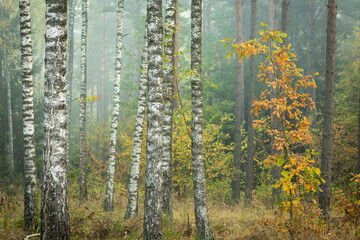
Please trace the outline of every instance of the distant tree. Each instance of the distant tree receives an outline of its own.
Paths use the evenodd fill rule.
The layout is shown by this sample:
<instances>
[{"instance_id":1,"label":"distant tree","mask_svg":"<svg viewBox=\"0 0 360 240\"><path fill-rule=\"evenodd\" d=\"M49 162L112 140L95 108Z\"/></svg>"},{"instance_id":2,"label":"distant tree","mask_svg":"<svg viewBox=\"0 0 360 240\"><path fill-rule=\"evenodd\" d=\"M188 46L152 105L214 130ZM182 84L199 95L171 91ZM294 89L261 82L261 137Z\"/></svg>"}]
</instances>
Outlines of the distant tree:
<instances>
[{"instance_id":1,"label":"distant tree","mask_svg":"<svg viewBox=\"0 0 360 240\"><path fill-rule=\"evenodd\" d=\"M85 98L86 100L87 74L87 59L86 55L87 47L87 26L88 22L87 17L87 0L82 0L82 20L81 43L81 86L80 84L81 89L80 98L83 99L80 103L80 169L81 169L79 186L80 188L80 199L87 199L87 184L86 177L87 155L86 132L86 103Z\"/></svg>"},{"instance_id":2,"label":"distant tree","mask_svg":"<svg viewBox=\"0 0 360 240\"><path fill-rule=\"evenodd\" d=\"M164 86L163 112L164 113L163 120L163 212L172 217L172 207L171 203L172 191L172 143L173 121L174 97L175 68L174 64L175 58L175 43L174 45L176 28L175 22L176 22L176 0L166 0L165 34L165 43L164 54L165 58L164 79L163 88Z\"/></svg>"},{"instance_id":3,"label":"distant tree","mask_svg":"<svg viewBox=\"0 0 360 240\"><path fill-rule=\"evenodd\" d=\"M23 125L24 147L25 151L24 158L24 224L24 231L29 231L35 222L36 218L36 207L37 203L36 198L36 179L35 156L35 143L34 110L33 83L33 70L32 47L31 25L30 10L30 0L19 0L20 16L21 49L22 63L22 90L23 112Z\"/></svg>"},{"instance_id":4,"label":"distant tree","mask_svg":"<svg viewBox=\"0 0 360 240\"><path fill-rule=\"evenodd\" d=\"M244 119L245 104L244 101L244 64L236 59L236 63L235 66L236 70L235 85L235 90L234 97L235 95L234 118L234 158L233 162L235 171L233 185L233 201L237 204L239 201L240 196L241 178L240 172L241 170L241 161L242 157L241 144L242 141L241 136L241 130ZM236 0L236 39L237 43L241 43L243 41L242 18L242 11L241 0Z\"/></svg>"},{"instance_id":5,"label":"distant tree","mask_svg":"<svg viewBox=\"0 0 360 240\"><path fill-rule=\"evenodd\" d=\"M315 71L315 66L314 68L315 63L314 58L314 36L315 14L315 10L316 12L315 4L315 0L309 0L308 9L308 49L307 74L310 75L314 75ZM316 125L317 121L316 108L312 110L311 111L309 106L307 109L307 115L308 117L312 116L312 123L313 129ZM308 91L314 103L316 104L316 89L314 88L308 88Z\"/></svg>"},{"instance_id":6,"label":"distant tree","mask_svg":"<svg viewBox=\"0 0 360 240\"><path fill-rule=\"evenodd\" d=\"M282 12L281 27L281 31L284 33L288 33L289 24L289 20L290 4L290 0L282 0ZM288 38L285 38L284 40L284 44L287 45L288 43Z\"/></svg>"},{"instance_id":7,"label":"distant tree","mask_svg":"<svg viewBox=\"0 0 360 240\"><path fill-rule=\"evenodd\" d=\"M330 215L330 201L331 179L331 171L333 139L334 132L333 128L334 114L334 104L335 82L335 65L336 43L336 31L337 9L337 0L328 0L327 30L326 55L325 87L324 121L322 145L321 164L321 175L325 182L320 185L321 191L319 195L319 203L324 219L329 221Z\"/></svg>"},{"instance_id":8,"label":"distant tree","mask_svg":"<svg viewBox=\"0 0 360 240\"><path fill-rule=\"evenodd\" d=\"M246 169L245 188L245 201L250 204L252 200L253 180L253 172L254 150L254 130L253 125L254 117L251 112L252 108L252 104L254 100L254 87L256 79L255 56L250 56L250 74L249 85L248 114L248 130L247 153ZM256 36L256 23L257 19L256 15L257 11L257 0L251 0L251 39L254 39Z\"/></svg>"},{"instance_id":9,"label":"distant tree","mask_svg":"<svg viewBox=\"0 0 360 240\"><path fill-rule=\"evenodd\" d=\"M148 75L148 89L147 118L147 133L146 156L145 190L144 213L144 224L143 239L152 240L163 239L162 228L162 142L162 119L163 91L162 87L163 77L163 37L162 0L148 0L147 11L147 19L148 23L147 27L149 56Z\"/></svg>"},{"instance_id":10,"label":"distant tree","mask_svg":"<svg viewBox=\"0 0 360 240\"><path fill-rule=\"evenodd\" d=\"M67 66L66 80L67 78L66 85L66 91L67 117L67 133L66 137L67 145L67 163L69 167L70 149L70 137L71 117L71 113L72 91L72 84L73 70L74 48L74 28L75 8L77 0L69 0L68 3L68 13L69 11L68 18L69 16L68 23L68 33L67 46L68 44L67 53L67 58L66 62Z\"/></svg>"},{"instance_id":11,"label":"distant tree","mask_svg":"<svg viewBox=\"0 0 360 240\"><path fill-rule=\"evenodd\" d=\"M106 192L105 196L104 211L113 211L114 205L113 199L114 189L115 158L116 146L116 141L118 122L119 113L120 107L120 94L121 72L122 49L123 35L123 18L124 0L118 0L118 18L117 29L116 52L115 79L114 85L113 100L113 108L110 139L109 155L107 175Z\"/></svg>"},{"instance_id":12,"label":"distant tree","mask_svg":"<svg viewBox=\"0 0 360 240\"><path fill-rule=\"evenodd\" d=\"M9 180L10 184L12 184L14 179L14 147L13 140L14 142L13 131L13 124L12 105L11 103L12 99L11 88L10 79L8 71L8 63L7 58L8 60L7 49L6 41L7 40L3 39L3 48L4 54L3 52L4 60L4 77L6 81L7 87L7 100L8 120L8 128L9 140L8 151L9 171Z\"/></svg>"},{"instance_id":13,"label":"distant tree","mask_svg":"<svg viewBox=\"0 0 360 240\"><path fill-rule=\"evenodd\" d=\"M138 99L138 103L135 128L133 148L131 166L131 170L129 178L128 196L127 211L126 209L125 219L137 217L138 213L138 184L140 167L141 153L145 115L146 103L147 92L148 86L147 87L148 80L147 76L148 60L148 45L146 33L145 32L144 42L144 46L142 54L141 65L141 74L139 90Z\"/></svg>"},{"instance_id":14,"label":"distant tree","mask_svg":"<svg viewBox=\"0 0 360 240\"><path fill-rule=\"evenodd\" d=\"M192 120L191 135L192 143L191 147L194 191L195 217L197 233L197 239L212 239L212 235L210 226L208 213L206 191L205 174L203 154L203 108L201 68L202 62L201 46L202 34L202 0L192 0L191 5L191 67L193 74L191 81L192 97Z\"/></svg>"},{"instance_id":15,"label":"distant tree","mask_svg":"<svg viewBox=\"0 0 360 240\"><path fill-rule=\"evenodd\" d=\"M41 220L40 239L55 239L70 240L70 227L68 203L67 190L67 176L66 147L66 91L65 87L66 79L66 45L67 33L66 29L67 9L67 0L46 0L46 32L45 36L46 52L45 63L44 116L44 165L42 191L41 209L40 214Z\"/></svg>"}]
</instances>

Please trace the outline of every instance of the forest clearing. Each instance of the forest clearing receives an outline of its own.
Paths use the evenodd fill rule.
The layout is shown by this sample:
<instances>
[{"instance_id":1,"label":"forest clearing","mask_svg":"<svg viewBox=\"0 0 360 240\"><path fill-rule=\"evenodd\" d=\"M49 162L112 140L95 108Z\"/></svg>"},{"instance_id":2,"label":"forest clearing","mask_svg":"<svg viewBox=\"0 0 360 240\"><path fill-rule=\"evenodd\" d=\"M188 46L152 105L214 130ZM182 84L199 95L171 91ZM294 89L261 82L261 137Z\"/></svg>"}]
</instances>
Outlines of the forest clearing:
<instances>
[{"instance_id":1,"label":"forest clearing","mask_svg":"<svg viewBox=\"0 0 360 240\"><path fill-rule=\"evenodd\" d=\"M360 239L360 20L360 2L356 0L109 0L0 0L0 239L40 239L44 240L93 239L136 239L153 240L168 239L227 240L244 239L265 240Z\"/></svg>"}]
</instances>

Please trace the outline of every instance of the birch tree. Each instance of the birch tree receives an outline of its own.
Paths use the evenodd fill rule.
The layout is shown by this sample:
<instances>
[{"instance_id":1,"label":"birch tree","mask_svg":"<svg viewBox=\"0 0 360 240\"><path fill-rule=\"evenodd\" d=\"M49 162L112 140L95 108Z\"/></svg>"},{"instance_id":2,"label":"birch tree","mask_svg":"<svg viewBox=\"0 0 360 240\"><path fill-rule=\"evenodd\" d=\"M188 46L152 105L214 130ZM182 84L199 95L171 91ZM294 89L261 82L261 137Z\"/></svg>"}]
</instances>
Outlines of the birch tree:
<instances>
[{"instance_id":1,"label":"birch tree","mask_svg":"<svg viewBox=\"0 0 360 240\"><path fill-rule=\"evenodd\" d=\"M197 239L211 239L212 235L209 221L206 194L206 190L205 175L203 153L203 133L202 129L203 125L203 112L202 105L203 107L201 69L202 61L201 53L202 27L202 0L192 0L191 5L191 68L194 74L191 80L192 98L192 123L191 132L192 146L191 144L193 174L194 192L195 215L197 234Z\"/></svg>"},{"instance_id":2,"label":"birch tree","mask_svg":"<svg viewBox=\"0 0 360 240\"><path fill-rule=\"evenodd\" d=\"M19 0L20 16L21 51L22 65L22 88L23 122L24 148L24 209L24 230L29 231L35 222L36 218L36 190L35 145L35 141L34 134L35 130L34 125L34 108L33 85L33 70L32 47L31 27L30 10L30 0Z\"/></svg>"},{"instance_id":3,"label":"birch tree","mask_svg":"<svg viewBox=\"0 0 360 240\"><path fill-rule=\"evenodd\" d=\"M176 11L176 0L166 0L165 35L165 49L164 88L163 102L164 100L163 110L164 114L163 119L163 212L172 217L172 207L171 203L172 191L172 143L173 121L174 95L174 91L175 71L174 67L175 53L175 43L174 45L176 27L175 23Z\"/></svg>"},{"instance_id":4,"label":"birch tree","mask_svg":"<svg viewBox=\"0 0 360 240\"><path fill-rule=\"evenodd\" d=\"M87 70L87 61L86 57L87 43L87 0L82 0L82 20L81 43L81 90L80 97L82 100L80 103L80 166L81 170L79 188L80 186L80 199L87 199L87 186L86 177L87 155L86 132L86 102Z\"/></svg>"},{"instance_id":5,"label":"birch tree","mask_svg":"<svg viewBox=\"0 0 360 240\"><path fill-rule=\"evenodd\" d=\"M233 162L235 171L233 185L233 194L232 198L235 203L238 203L240 198L241 177L240 173L241 169L241 160L242 156L241 145L241 128L244 121L244 112L245 108L244 99L244 65L242 61L235 60L236 62L235 66L236 70L235 86L235 90L234 94L235 98L234 119L234 158ZM237 45L243 41L242 18L242 11L241 0L236 0L236 37Z\"/></svg>"},{"instance_id":6,"label":"birch tree","mask_svg":"<svg viewBox=\"0 0 360 240\"><path fill-rule=\"evenodd\" d=\"M7 51L6 41L4 38L3 43L3 47L4 55L3 53L4 59L4 78L6 79L7 89L7 100L8 120L8 127L9 139L8 152L9 172L9 181L11 185L13 183L14 175L14 161L13 132L13 120L12 109L11 98L12 100L11 88L10 79L8 71L7 58L8 58Z\"/></svg>"},{"instance_id":7,"label":"birch tree","mask_svg":"<svg viewBox=\"0 0 360 240\"><path fill-rule=\"evenodd\" d=\"M116 53L115 80L114 84L113 97L113 107L111 128L108 165L107 176L106 190L104 206L104 211L113 211L114 205L113 199L114 189L115 158L116 146L116 138L117 134L118 120L120 104L120 94L121 72L122 46L123 34L123 18L124 0L118 0L118 17L117 30Z\"/></svg>"},{"instance_id":8,"label":"birch tree","mask_svg":"<svg viewBox=\"0 0 360 240\"><path fill-rule=\"evenodd\" d=\"M46 26L45 43L46 47L45 62L44 116L44 166L42 190L41 210L40 212L41 222L40 239L57 239L66 240L70 239L70 227L67 192L67 181L66 142L66 91L65 87L66 79L66 41L67 33L66 29L67 9L67 0L46 0Z\"/></svg>"},{"instance_id":9,"label":"birch tree","mask_svg":"<svg viewBox=\"0 0 360 240\"><path fill-rule=\"evenodd\" d=\"M148 61L148 44L147 35L145 32L144 42L144 46L142 54L141 63L141 73L139 90L138 101L134 139L132 156L130 178L129 176L128 198L127 209L125 215L125 219L137 217L138 213L138 184L140 167L141 153L143 134L145 116L146 102L147 93L148 87L147 88L148 79L147 75Z\"/></svg>"},{"instance_id":10,"label":"birch tree","mask_svg":"<svg viewBox=\"0 0 360 240\"><path fill-rule=\"evenodd\" d=\"M144 214L144 224L143 239L152 240L162 239L163 236L162 231L162 118L163 92L162 88L163 76L163 37L162 4L162 0L148 0L147 15L148 27L147 25L149 55L148 76L148 90L147 119L147 135L146 158L145 189Z\"/></svg>"},{"instance_id":11,"label":"birch tree","mask_svg":"<svg viewBox=\"0 0 360 240\"><path fill-rule=\"evenodd\" d=\"M70 142L71 112L72 86L73 68L74 46L74 22L75 12L76 0L70 0L68 3L69 7L68 9L69 15L68 13L69 18L68 27L68 37L67 41L68 41L67 57L66 64L67 62L66 84L66 96L67 116L66 142L67 148L66 156L67 158L67 163L69 167L70 146Z\"/></svg>"},{"instance_id":12,"label":"birch tree","mask_svg":"<svg viewBox=\"0 0 360 240\"><path fill-rule=\"evenodd\" d=\"M335 82L335 64L336 42L336 30L337 8L337 0L329 0L328 3L327 28L326 57L325 84L325 95L324 118L321 161L321 177L326 181L320 185L321 191L319 194L319 205L325 220L329 220L330 216L330 201L331 179L331 171L333 139L334 132L333 128L334 118L334 104Z\"/></svg>"},{"instance_id":13,"label":"birch tree","mask_svg":"<svg viewBox=\"0 0 360 240\"><path fill-rule=\"evenodd\" d=\"M254 116L251 112L252 108L252 103L254 100L254 88L256 77L255 56L250 56L250 72L249 89L248 112L248 129L247 152L246 170L245 185L245 202L251 203L252 199L253 181L253 172L254 150L254 130L253 126ZM257 0L251 0L251 37L249 38L254 39L256 36L256 24L257 18L256 14L257 10Z\"/></svg>"}]
</instances>

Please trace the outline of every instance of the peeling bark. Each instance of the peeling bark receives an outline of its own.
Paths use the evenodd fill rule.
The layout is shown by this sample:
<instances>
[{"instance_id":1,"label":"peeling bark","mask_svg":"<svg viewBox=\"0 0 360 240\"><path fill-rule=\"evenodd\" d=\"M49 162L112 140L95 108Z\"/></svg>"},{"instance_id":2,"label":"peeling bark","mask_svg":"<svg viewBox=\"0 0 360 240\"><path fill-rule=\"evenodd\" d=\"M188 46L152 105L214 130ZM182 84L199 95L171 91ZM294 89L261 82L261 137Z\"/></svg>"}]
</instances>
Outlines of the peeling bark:
<instances>
[{"instance_id":1,"label":"peeling bark","mask_svg":"<svg viewBox=\"0 0 360 240\"><path fill-rule=\"evenodd\" d=\"M148 76L148 93L147 116L147 135L146 158L145 189L144 214L144 224L143 239L152 240L163 239L162 228L162 118L163 92L162 88L163 76L163 32L162 9L162 0L148 0L147 15L148 27L147 25L149 55Z\"/></svg>"},{"instance_id":2,"label":"peeling bark","mask_svg":"<svg viewBox=\"0 0 360 240\"><path fill-rule=\"evenodd\" d=\"M128 198L127 208L125 216L125 219L137 217L138 215L138 184L140 167L141 153L143 134L144 123L145 117L146 101L147 93L148 88L147 87L148 80L147 76L148 60L148 47L147 38L145 32L144 43L144 47L142 55L141 64L141 74L139 91L135 130L134 139L132 158L131 166L131 170L129 179Z\"/></svg>"},{"instance_id":3,"label":"peeling bark","mask_svg":"<svg viewBox=\"0 0 360 240\"><path fill-rule=\"evenodd\" d=\"M113 94L113 108L112 117L110 138L109 151L109 155L107 175L106 191L105 195L104 210L107 211L113 211L114 205L113 194L114 196L114 182L115 164L116 140L118 124L118 119L120 107L120 94L121 72L122 49L123 31L123 18L124 0L118 0L118 17L116 49L116 55L115 78Z\"/></svg>"},{"instance_id":4,"label":"peeling bark","mask_svg":"<svg viewBox=\"0 0 360 240\"><path fill-rule=\"evenodd\" d=\"M35 139L34 134L35 130L34 123L34 108L33 85L33 70L32 47L31 27L30 10L30 0L19 0L20 16L21 51L22 65L22 92L23 114L24 156L24 227L23 225L25 231L30 231L36 219L36 179L35 156Z\"/></svg>"},{"instance_id":5,"label":"peeling bark","mask_svg":"<svg viewBox=\"0 0 360 240\"><path fill-rule=\"evenodd\" d=\"M66 45L67 33L66 29L67 13L67 1L63 0L46 0L46 26L45 43L46 47L45 62L44 117L44 150L43 154L44 162L41 209L41 235L41 239L67 240L70 239L70 227L67 192L67 181L66 142L66 91L65 87L66 81Z\"/></svg>"},{"instance_id":6,"label":"peeling bark","mask_svg":"<svg viewBox=\"0 0 360 240\"><path fill-rule=\"evenodd\" d=\"M82 100L80 103L80 163L80 168L81 170L79 183L80 191L80 199L87 199L87 183L86 178L87 156L86 129L86 98L87 90L86 92L87 82L87 58L86 54L87 48L87 26L88 22L87 15L87 0L82 0L82 21L81 44L81 85L80 83L81 90L80 97Z\"/></svg>"},{"instance_id":7,"label":"peeling bark","mask_svg":"<svg viewBox=\"0 0 360 240\"><path fill-rule=\"evenodd\" d=\"M174 97L174 86L175 76L174 78L175 71L174 67L175 47L174 43L176 27L175 23L176 11L176 0L166 0L165 35L165 50L164 54L165 56L164 81L163 118L163 212L172 218L172 207L171 203L172 191L172 143L173 121Z\"/></svg>"},{"instance_id":8,"label":"peeling bark","mask_svg":"<svg viewBox=\"0 0 360 240\"><path fill-rule=\"evenodd\" d=\"M191 5L191 68L194 73L191 80L192 98L192 130L191 135L192 143L191 147L192 157L193 179L194 187L194 195L195 215L197 234L197 239L212 239L212 235L210 226L208 213L206 191L205 174L203 152L203 111L202 84L201 73L202 57L201 53L202 47L202 0L192 0Z\"/></svg>"}]
</instances>

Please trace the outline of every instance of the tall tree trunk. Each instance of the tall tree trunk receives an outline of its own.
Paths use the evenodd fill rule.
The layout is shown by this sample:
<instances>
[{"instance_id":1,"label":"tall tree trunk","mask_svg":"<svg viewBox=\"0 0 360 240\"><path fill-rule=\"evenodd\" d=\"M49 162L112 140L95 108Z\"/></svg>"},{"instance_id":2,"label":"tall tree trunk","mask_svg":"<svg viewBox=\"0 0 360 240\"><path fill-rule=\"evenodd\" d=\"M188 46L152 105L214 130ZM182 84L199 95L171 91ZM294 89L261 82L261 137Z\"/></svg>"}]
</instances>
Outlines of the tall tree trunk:
<instances>
[{"instance_id":1,"label":"tall tree trunk","mask_svg":"<svg viewBox=\"0 0 360 240\"><path fill-rule=\"evenodd\" d=\"M272 7L271 0L268 0L268 24L269 28L273 28L273 9Z\"/></svg>"},{"instance_id":2,"label":"tall tree trunk","mask_svg":"<svg viewBox=\"0 0 360 240\"><path fill-rule=\"evenodd\" d=\"M65 87L66 79L66 43L67 33L66 29L67 9L67 0L46 0L46 26L45 42L46 46L45 65L44 120L44 168L42 190L41 215L41 239L55 239L70 240L70 226L67 192L67 181L66 142L66 91Z\"/></svg>"},{"instance_id":3,"label":"tall tree trunk","mask_svg":"<svg viewBox=\"0 0 360 240\"><path fill-rule=\"evenodd\" d=\"M113 105L112 118L110 140L109 151L109 155L107 175L106 192L105 196L104 209L106 211L113 211L114 205L113 195L114 191L114 182L115 164L116 140L118 123L118 119L120 107L120 94L121 72L122 46L123 36L123 18L124 0L118 0L118 17L117 30L116 53L116 61L115 78L113 94Z\"/></svg>"},{"instance_id":4,"label":"tall tree trunk","mask_svg":"<svg viewBox=\"0 0 360 240\"><path fill-rule=\"evenodd\" d=\"M281 27L281 31L284 33L288 33L289 23L290 0L282 0L282 12ZM288 43L288 37L284 39L284 45L287 45Z\"/></svg>"},{"instance_id":5,"label":"tall tree trunk","mask_svg":"<svg viewBox=\"0 0 360 240\"><path fill-rule=\"evenodd\" d=\"M81 44L81 90L80 97L82 100L80 103L80 167L81 169L79 186L80 188L80 199L87 199L87 185L86 178L87 156L86 131L86 101L87 69L87 61L86 57L87 43L87 0L82 0L82 21Z\"/></svg>"},{"instance_id":6,"label":"tall tree trunk","mask_svg":"<svg viewBox=\"0 0 360 240\"><path fill-rule=\"evenodd\" d=\"M272 26L273 30L277 30L278 28L278 14L279 10L278 12L279 6L279 0L273 0L273 10L272 14L273 14Z\"/></svg>"},{"instance_id":7,"label":"tall tree trunk","mask_svg":"<svg viewBox=\"0 0 360 240\"><path fill-rule=\"evenodd\" d=\"M44 55L45 50L44 47L44 41L41 45L40 52L40 63L41 61L40 67L40 71L37 77L36 86L36 102L39 102L41 98L41 92L40 94L41 84L41 76L43 76L43 71Z\"/></svg>"},{"instance_id":8,"label":"tall tree trunk","mask_svg":"<svg viewBox=\"0 0 360 240\"><path fill-rule=\"evenodd\" d=\"M274 30L278 30L278 14L279 8L278 6L279 0L273 0L273 12L272 29ZM271 170L271 174L273 179L275 182L279 180L281 176L282 167L277 166L273 166ZM275 116L273 116L271 122L271 128L272 130L279 129L279 119ZM275 201L280 197L281 192L281 188L273 188L272 194ZM270 90L272 99L276 97L276 89L271 88ZM280 152L273 148L271 150L271 155L274 156ZM274 146L274 136L272 136L271 141L271 145Z\"/></svg>"},{"instance_id":9,"label":"tall tree trunk","mask_svg":"<svg viewBox=\"0 0 360 240\"><path fill-rule=\"evenodd\" d=\"M309 0L308 11L308 59L307 74L313 76L315 72L314 65L315 65L314 60L314 35L315 13L315 0ZM311 110L309 106L307 108L307 115L308 117L312 117L312 127L315 128L317 124L317 120L316 109ZM314 103L316 103L316 88L309 87L308 89L308 93L309 93Z\"/></svg>"},{"instance_id":10,"label":"tall tree trunk","mask_svg":"<svg viewBox=\"0 0 360 240\"><path fill-rule=\"evenodd\" d=\"M165 57L164 80L163 87L164 85L163 114L164 112L163 119L163 212L172 218L172 207L171 203L172 193L172 139L173 125L174 91L174 83L175 79L174 74L174 56L175 52L174 45L176 27L175 23L176 11L176 0L166 0L165 35L165 46L164 53Z\"/></svg>"},{"instance_id":11,"label":"tall tree trunk","mask_svg":"<svg viewBox=\"0 0 360 240\"><path fill-rule=\"evenodd\" d=\"M148 39L149 61L148 70L148 92L149 90L147 109L147 129L146 162L145 185L144 218L144 224L143 239L153 240L162 239L163 236L162 231L162 118L163 92L162 88L163 76L163 32L162 9L162 0L148 0L147 13L147 19L148 23L147 27Z\"/></svg>"},{"instance_id":12,"label":"tall tree trunk","mask_svg":"<svg viewBox=\"0 0 360 240\"><path fill-rule=\"evenodd\" d=\"M144 47L142 55L141 64L141 76L140 81L137 112L134 139L132 158L131 166L131 170L129 179L128 196L127 211L126 209L125 219L137 217L138 213L138 184L140 167L141 153L142 144L143 138L143 132L145 116L146 102L147 92L148 88L147 86L148 80L147 76L148 62L148 46L146 33L145 32L144 43Z\"/></svg>"},{"instance_id":13,"label":"tall tree trunk","mask_svg":"<svg viewBox=\"0 0 360 240\"><path fill-rule=\"evenodd\" d=\"M68 28L69 26L68 33L68 37L67 41L68 41L67 47L68 45L67 54L67 59L66 64L67 62L66 84L66 96L67 116L67 124L66 135L67 153L66 151L67 164L69 167L70 149L70 142L71 112L72 90L73 65L74 49L74 24L75 10L76 0L71 0L68 2L69 8L69 19Z\"/></svg>"},{"instance_id":14,"label":"tall tree trunk","mask_svg":"<svg viewBox=\"0 0 360 240\"><path fill-rule=\"evenodd\" d=\"M178 107L179 87L178 81L179 71L179 30L178 32L179 24L179 13L180 15L179 8L179 0L175 0L176 9L175 16L175 23L176 29L174 39L174 50L175 54L174 61L174 67L175 71L174 82L175 86L174 87L174 96L175 94L174 103L174 109L177 109Z\"/></svg>"},{"instance_id":15,"label":"tall tree trunk","mask_svg":"<svg viewBox=\"0 0 360 240\"><path fill-rule=\"evenodd\" d=\"M333 134L334 105L335 83L335 65L336 43L336 28L337 6L337 0L329 0L328 3L327 30L326 57L325 86L325 95L324 118L324 123L322 144L321 165L321 177L326 181L320 185L321 191L319 195L319 203L324 219L329 220L330 216L330 205L331 171L332 158Z\"/></svg>"},{"instance_id":16,"label":"tall tree trunk","mask_svg":"<svg viewBox=\"0 0 360 240\"><path fill-rule=\"evenodd\" d=\"M357 168L357 173L360 174L360 93L359 91L358 102L359 103L358 110L359 110L358 113L358 153Z\"/></svg>"},{"instance_id":17,"label":"tall tree trunk","mask_svg":"<svg viewBox=\"0 0 360 240\"><path fill-rule=\"evenodd\" d=\"M192 98L192 130L191 135L192 143L191 147L192 157L193 179L194 187L194 195L195 215L197 234L197 239L211 239L212 235L210 226L208 213L206 191L205 174L203 152L203 106L201 70L202 60L202 4L202 0L192 0L191 5L191 68L194 74L191 80Z\"/></svg>"},{"instance_id":18,"label":"tall tree trunk","mask_svg":"<svg viewBox=\"0 0 360 240\"><path fill-rule=\"evenodd\" d=\"M242 141L241 136L241 130L244 119L244 111L245 107L244 100L244 66L243 62L236 59L235 68L236 68L235 89L234 95L235 99L234 120L234 156L233 163L235 171L234 178L232 186L232 197L234 202L238 203L240 198L241 176L240 174L241 170L241 161L242 157L241 144ZM236 36L237 44L243 42L242 17L242 11L241 0L236 0Z\"/></svg>"},{"instance_id":19,"label":"tall tree trunk","mask_svg":"<svg viewBox=\"0 0 360 240\"><path fill-rule=\"evenodd\" d=\"M24 154L24 225L24 231L29 231L35 222L36 218L36 176L35 159L34 116L33 78L32 42L31 31L30 6L30 0L19 0L20 16L21 49L22 61L22 90L23 112L23 124L24 146L25 151Z\"/></svg>"},{"instance_id":20,"label":"tall tree trunk","mask_svg":"<svg viewBox=\"0 0 360 240\"><path fill-rule=\"evenodd\" d=\"M8 152L9 172L9 180L10 184L12 184L14 179L14 160L13 139L13 133L12 106L11 101L12 97L11 90L10 77L9 77L7 61L8 57L7 52L6 41L7 40L3 39L4 63L4 78L8 80L6 80L7 88L7 95L8 125L9 143L8 148Z\"/></svg>"},{"instance_id":21,"label":"tall tree trunk","mask_svg":"<svg viewBox=\"0 0 360 240\"><path fill-rule=\"evenodd\" d=\"M248 112L248 130L247 153L246 171L245 186L245 200L249 205L252 201L253 177L254 141L254 130L253 125L254 117L251 112L252 108L252 104L254 100L254 87L256 79L255 56L250 56L250 74L249 89ZM254 39L256 37L257 5L257 0L251 0L251 39Z\"/></svg>"}]
</instances>

